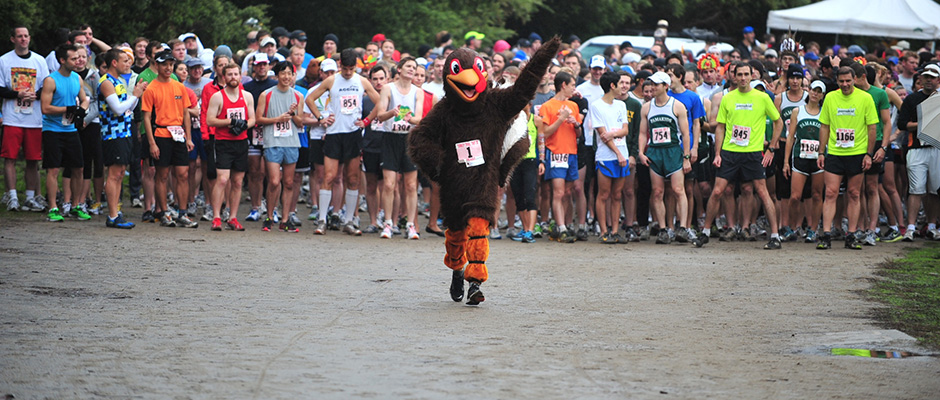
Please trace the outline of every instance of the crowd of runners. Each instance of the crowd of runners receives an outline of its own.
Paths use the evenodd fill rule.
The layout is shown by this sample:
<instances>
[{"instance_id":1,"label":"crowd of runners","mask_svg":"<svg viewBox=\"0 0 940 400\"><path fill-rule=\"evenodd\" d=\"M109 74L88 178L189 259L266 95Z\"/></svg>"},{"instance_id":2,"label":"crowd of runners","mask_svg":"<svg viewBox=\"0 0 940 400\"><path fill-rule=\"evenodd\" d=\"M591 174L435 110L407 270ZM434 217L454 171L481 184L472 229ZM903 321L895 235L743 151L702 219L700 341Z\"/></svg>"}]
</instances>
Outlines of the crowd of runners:
<instances>
[{"instance_id":1,"label":"crowd of runners","mask_svg":"<svg viewBox=\"0 0 940 400\"><path fill-rule=\"evenodd\" d=\"M108 227L133 229L132 219L173 227L197 228L201 219L214 231L256 229L298 232L305 221L318 236L330 231L418 239L424 234L444 236L435 184L420 175L408 155L406 135L444 95L446 56L460 46L480 52L491 88L512 84L543 39L535 32L512 45L503 39L483 48L484 34L472 31L456 37L445 30L411 53L396 49L394 40L377 33L370 42L343 46L335 34L326 35L312 56L305 31L251 30L244 45L206 48L195 33L156 39L96 38L88 25L57 31L60 44L44 57L30 50L29 27L18 26L10 33L14 49L0 57L0 96L3 100L0 157L4 158L4 210L43 213L48 222L102 220ZM655 44L644 50L625 42L590 57L582 57L579 37L569 36L543 80L525 115L531 149L502 193L505 215L489 236L529 243L545 237L557 242L596 241L613 245L652 239L659 244L766 240L765 249L779 249L786 241L803 241L827 250L836 239L852 250L881 242L939 240L940 149L918 140L918 105L939 88L938 52L913 51L906 40L867 49L857 45L825 47L767 34L760 43L749 26L729 53L712 44L697 55L664 46L668 23L660 20ZM140 208L133 219L121 209ZM40 162L45 174L45 188L40 188Z\"/></svg>"}]
</instances>

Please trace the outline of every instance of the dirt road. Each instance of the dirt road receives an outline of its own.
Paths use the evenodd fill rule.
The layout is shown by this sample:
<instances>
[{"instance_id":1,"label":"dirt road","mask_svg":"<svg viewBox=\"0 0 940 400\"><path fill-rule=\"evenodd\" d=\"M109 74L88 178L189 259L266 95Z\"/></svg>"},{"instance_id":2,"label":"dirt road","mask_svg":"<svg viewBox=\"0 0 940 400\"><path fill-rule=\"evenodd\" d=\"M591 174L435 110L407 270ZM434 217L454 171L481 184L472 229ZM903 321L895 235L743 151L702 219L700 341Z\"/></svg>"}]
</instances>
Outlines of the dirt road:
<instances>
[{"instance_id":1,"label":"dirt road","mask_svg":"<svg viewBox=\"0 0 940 400\"><path fill-rule=\"evenodd\" d=\"M40 223L36 214L0 221L0 390L18 399L125 398L166 399L284 399L415 398L419 399L650 398L935 398L940 391L940 358L882 359L828 356L827 348L862 343L868 347L917 350L910 341L884 335L869 317L875 305L862 296L877 263L898 253L901 244L888 244L855 252L839 249L819 253L808 244L785 244L781 252L760 251L760 243L712 243L706 246L637 244L611 246L593 242L568 245L544 241L528 245L504 240L491 242L490 281L483 286L488 300L477 308L453 303L447 293L450 272L442 265L443 241L425 234L421 241L379 240L376 235L353 238L334 232L316 238L307 223L299 234L260 231L260 223L247 223L248 232L171 229L146 224L128 232L105 228L100 216L91 222Z\"/></svg>"}]
</instances>

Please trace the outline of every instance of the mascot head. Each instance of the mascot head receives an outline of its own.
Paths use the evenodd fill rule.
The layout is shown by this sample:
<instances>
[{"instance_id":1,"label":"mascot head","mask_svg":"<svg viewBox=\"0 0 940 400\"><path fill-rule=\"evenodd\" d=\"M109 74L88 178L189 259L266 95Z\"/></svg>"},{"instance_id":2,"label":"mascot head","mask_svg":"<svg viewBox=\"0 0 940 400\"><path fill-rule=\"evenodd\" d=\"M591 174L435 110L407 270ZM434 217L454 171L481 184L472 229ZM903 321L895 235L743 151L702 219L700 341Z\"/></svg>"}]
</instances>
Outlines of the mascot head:
<instances>
[{"instance_id":1,"label":"mascot head","mask_svg":"<svg viewBox=\"0 0 940 400\"><path fill-rule=\"evenodd\" d=\"M472 50L465 48L461 48L450 54L445 61L443 78L445 82L444 89L448 97L456 97L461 99L466 102L473 102L477 99L479 95L485 91L488 85L484 62L480 56Z\"/></svg>"}]
</instances>

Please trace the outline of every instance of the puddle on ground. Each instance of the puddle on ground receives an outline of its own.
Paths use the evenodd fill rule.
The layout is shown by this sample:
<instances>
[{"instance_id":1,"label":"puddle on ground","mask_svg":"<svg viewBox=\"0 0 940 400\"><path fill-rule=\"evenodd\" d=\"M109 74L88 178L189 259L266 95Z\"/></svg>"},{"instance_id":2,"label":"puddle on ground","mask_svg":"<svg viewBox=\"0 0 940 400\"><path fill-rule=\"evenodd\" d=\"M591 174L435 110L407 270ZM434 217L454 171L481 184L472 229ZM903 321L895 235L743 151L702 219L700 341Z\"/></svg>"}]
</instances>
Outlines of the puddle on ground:
<instances>
[{"instance_id":1,"label":"puddle on ground","mask_svg":"<svg viewBox=\"0 0 940 400\"><path fill-rule=\"evenodd\" d=\"M799 333L793 334L794 346L793 353L800 354L850 356L872 358L906 358L924 356L937 356L919 345L916 339L898 330L869 330L867 331L828 332Z\"/></svg>"}]
</instances>

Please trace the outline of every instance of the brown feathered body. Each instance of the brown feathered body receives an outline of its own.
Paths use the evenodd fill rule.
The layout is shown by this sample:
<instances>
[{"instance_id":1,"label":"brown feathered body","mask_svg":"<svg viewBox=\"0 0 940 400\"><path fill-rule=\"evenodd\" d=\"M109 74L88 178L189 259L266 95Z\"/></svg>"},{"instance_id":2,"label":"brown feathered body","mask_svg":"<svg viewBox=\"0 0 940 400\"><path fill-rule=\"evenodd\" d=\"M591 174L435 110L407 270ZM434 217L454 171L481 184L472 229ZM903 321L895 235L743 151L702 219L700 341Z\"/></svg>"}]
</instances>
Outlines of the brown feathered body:
<instances>
[{"instance_id":1,"label":"brown feathered body","mask_svg":"<svg viewBox=\"0 0 940 400\"><path fill-rule=\"evenodd\" d=\"M542 45L522 71L514 85L504 89L488 88L488 83L468 101L472 91L451 76L473 67L477 54L469 49L463 48L451 53L445 62L444 85L446 95L408 135L409 156L423 173L440 185L441 212L446 226L458 230L464 229L470 217L486 218L493 227L500 203L497 197L499 188L507 183L514 168L529 150L528 135L514 143L503 156L504 140L511 123L530 102L560 43L557 37ZM483 164L469 167L458 161L457 144L479 139L483 155ZM485 73L477 73L484 81ZM460 64L460 68L454 65L455 61Z\"/></svg>"}]
</instances>

